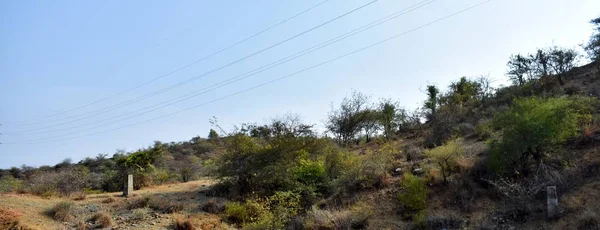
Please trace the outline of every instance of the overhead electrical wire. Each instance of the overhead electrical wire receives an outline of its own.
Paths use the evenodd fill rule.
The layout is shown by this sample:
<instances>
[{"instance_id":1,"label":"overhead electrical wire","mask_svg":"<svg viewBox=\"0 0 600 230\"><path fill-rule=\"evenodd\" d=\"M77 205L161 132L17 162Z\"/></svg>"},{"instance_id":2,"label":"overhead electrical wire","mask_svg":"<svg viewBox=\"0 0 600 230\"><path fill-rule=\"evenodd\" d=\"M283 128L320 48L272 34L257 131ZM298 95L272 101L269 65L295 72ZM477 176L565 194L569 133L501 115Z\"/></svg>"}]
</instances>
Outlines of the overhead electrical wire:
<instances>
[{"instance_id":1,"label":"overhead electrical wire","mask_svg":"<svg viewBox=\"0 0 600 230\"><path fill-rule=\"evenodd\" d=\"M194 61L184 65L167 73L154 78L150 80L140 84L117 93L70 109L55 113L19 122L15 122L3 123L3 125L22 125L39 124L37 123L28 123L28 122L56 116L67 113L96 104L132 91L142 87L156 81L166 77L213 57L234 47L247 41L271 30L283 24L308 12L330 1L331 0L324 0L298 13L262 30L253 34L234 43L226 47L220 49L212 53Z\"/></svg>"},{"instance_id":2,"label":"overhead electrical wire","mask_svg":"<svg viewBox=\"0 0 600 230\"><path fill-rule=\"evenodd\" d=\"M281 41L262 49L243 57L229 63L205 72L199 75L186 80L145 95L143 95L130 101L125 102L98 110L87 112L87 113L56 120L57 121L68 119L87 114L91 114L84 117L73 120L71 122L85 119L106 113L106 112L132 104L173 89L189 83L236 64L283 44L288 42L310 32L349 15L374 3L380 0L373 0L354 9L340 15L302 32ZM45 123L49 121L42 122L30 123L28 124L36 124ZM65 124L64 122L53 126L52 127Z\"/></svg>"},{"instance_id":3,"label":"overhead electrical wire","mask_svg":"<svg viewBox=\"0 0 600 230\"><path fill-rule=\"evenodd\" d=\"M382 44L397 38L418 30L439 22L460 14L490 2L491 0L485 1L477 4L435 20L414 28L379 41L347 53L317 64L308 67L295 72L254 86L225 96L180 110L160 116L153 118L130 124L106 130L82 135L59 139L50 140L44 139L21 142L15 142L3 143L6 144L29 144L60 141L67 140L89 136L100 134L117 130L149 122L184 112L218 101L244 93L264 86L299 74L307 71L330 63L343 58L360 52Z\"/></svg>"},{"instance_id":4,"label":"overhead electrical wire","mask_svg":"<svg viewBox=\"0 0 600 230\"><path fill-rule=\"evenodd\" d=\"M5 135L25 135L50 133L77 128L84 126L96 124L105 121L110 120L139 112L154 107L166 104L166 105L143 113L141 114L128 117L127 119L160 109L168 106L203 94L252 76L301 57L313 52L319 50L372 28L394 19L432 3L437 0L425 0L404 9L400 10L374 21L348 32L306 49L273 62L232 78L220 82L185 95L181 96L144 108L124 114L107 118L101 120L60 129L56 129L48 131L36 131L6 132ZM215 87L216 85L218 87L206 90L208 88ZM168 103L174 101L174 103ZM108 124L104 124L99 127ZM47 127L50 128L55 126ZM122 121L123 119L117 121Z\"/></svg>"}]
</instances>

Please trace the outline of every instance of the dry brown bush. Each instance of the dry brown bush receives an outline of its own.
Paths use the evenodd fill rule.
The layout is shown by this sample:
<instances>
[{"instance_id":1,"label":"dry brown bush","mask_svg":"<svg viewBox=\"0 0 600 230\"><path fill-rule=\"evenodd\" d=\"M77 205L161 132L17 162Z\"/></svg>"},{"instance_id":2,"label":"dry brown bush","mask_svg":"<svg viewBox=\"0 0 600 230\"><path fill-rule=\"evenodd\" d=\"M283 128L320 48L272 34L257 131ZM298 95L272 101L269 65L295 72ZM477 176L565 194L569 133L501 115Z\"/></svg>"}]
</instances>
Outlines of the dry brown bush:
<instances>
[{"instance_id":1,"label":"dry brown bush","mask_svg":"<svg viewBox=\"0 0 600 230\"><path fill-rule=\"evenodd\" d=\"M22 213L16 210L12 210L8 209L0 208L0 229L11 229L17 227L19 220L19 219L22 215Z\"/></svg>"},{"instance_id":2,"label":"dry brown bush","mask_svg":"<svg viewBox=\"0 0 600 230\"><path fill-rule=\"evenodd\" d=\"M90 219L93 221L100 227L102 228L106 228L111 227L114 223L112 218L110 214L103 212L101 212L96 214Z\"/></svg>"},{"instance_id":3,"label":"dry brown bush","mask_svg":"<svg viewBox=\"0 0 600 230\"><path fill-rule=\"evenodd\" d=\"M76 193L72 195L73 199L73 200L78 201L87 199L86 198L86 193L84 192L76 192Z\"/></svg>"},{"instance_id":4,"label":"dry brown bush","mask_svg":"<svg viewBox=\"0 0 600 230\"><path fill-rule=\"evenodd\" d=\"M191 221L189 219L184 221L185 220L178 219L174 222L173 227L173 229L176 230L194 230L196 229L193 225Z\"/></svg>"},{"instance_id":5,"label":"dry brown bush","mask_svg":"<svg viewBox=\"0 0 600 230\"><path fill-rule=\"evenodd\" d=\"M76 224L75 229L80 230L86 230L88 229L86 223L84 221L80 221Z\"/></svg>"},{"instance_id":6,"label":"dry brown bush","mask_svg":"<svg viewBox=\"0 0 600 230\"><path fill-rule=\"evenodd\" d=\"M164 213L175 213L183 210L183 208L184 208L182 203L172 201L164 199L151 198L147 206L156 211L158 211Z\"/></svg>"},{"instance_id":7,"label":"dry brown bush","mask_svg":"<svg viewBox=\"0 0 600 230\"><path fill-rule=\"evenodd\" d=\"M109 197L105 199L101 202L104 203L111 203L116 201L115 198L111 197Z\"/></svg>"},{"instance_id":8,"label":"dry brown bush","mask_svg":"<svg viewBox=\"0 0 600 230\"><path fill-rule=\"evenodd\" d=\"M143 198L138 198L134 199L127 204L127 209L131 210L136 209L149 207L148 206L151 198L149 197L141 197Z\"/></svg>"},{"instance_id":9,"label":"dry brown bush","mask_svg":"<svg viewBox=\"0 0 600 230\"><path fill-rule=\"evenodd\" d=\"M219 213L223 211L224 211L224 206L218 204L215 199L211 199L200 208L205 212L213 214Z\"/></svg>"},{"instance_id":10,"label":"dry brown bush","mask_svg":"<svg viewBox=\"0 0 600 230\"><path fill-rule=\"evenodd\" d=\"M58 221L65 222L72 220L73 216L72 217L71 211L72 203L68 202L60 202L51 208L47 213L49 216Z\"/></svg>"},{"instance_id":11,"label":"dry brown bush","mask_svg":"<svg viewBox=\"0 0 600 230\"><path fill-rule=\"evenodd\" d=\"M513 217L517 219L522 219L532 213L541 204L535 197L542 197L539 195L544 195L547 186L557 186L559 187L565 183L564 177L557 171L543 164L538 167L537 171L534 175L527 178L516 179L500 178L494 181L486 181L489 183L495 188L495 192L505 201L506 212L511 212Z\"/></svg>"}]
</instances>

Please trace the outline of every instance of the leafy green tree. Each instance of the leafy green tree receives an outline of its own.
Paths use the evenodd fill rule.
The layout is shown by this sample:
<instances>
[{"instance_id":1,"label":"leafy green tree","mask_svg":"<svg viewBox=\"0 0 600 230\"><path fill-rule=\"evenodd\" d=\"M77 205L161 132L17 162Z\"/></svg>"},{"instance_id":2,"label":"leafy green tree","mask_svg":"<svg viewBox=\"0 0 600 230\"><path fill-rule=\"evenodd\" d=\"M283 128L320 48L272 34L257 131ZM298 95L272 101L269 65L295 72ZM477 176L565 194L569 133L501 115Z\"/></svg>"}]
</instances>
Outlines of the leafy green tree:
<instances>
[{"instance_id":1,"label":"leafy green tree","mask_svg":"<svg viewBox=\"0 0 600 230\"><path fill-rule=\"evenodd\" d=\"M590 40L584 47L588 54L591 60L599 60L600 58L600 17L597 18L590 21L595 27L595 32L590 38Z\"/></svg>"},{"instance_id":2,"label":"leafy green tree","mask_svg":"<svg viewBox=\"0 0 600 230\"><path fill-rule=\"evenodd\" d=\"M495 117L493 122L496 127L502 131L502 139L497 143L493 144L492 151L492 156L490 156L491 167L499 171L507 171L507 167L518 166L515 170L522 172L527 172L529 159L533 158L536 162L541 163L545 155L551 152L555 148L571 138L577 135L582 122L592 120L591 113L595 99L591 98L583 97L568 98L564 97L556 98L548 98L531 97L527 98L517 99L509 109Z\"/></svg>"},{"instance_id":3,"label":"leafy green tree","mask_svg":"<svg viewBox=\"0 0 600 230\"><path fill-rule=\"evenodd\" d=\"M210 129L210 131L208 137L209 140L217 140L219 138L219 134L213 129Z\"/></svg>"},{"instance_id":4,"label":"leafy green tree","mask_svg":"<svg viewBox=\"0 0 600 230\"><path fill-rule=\"evenodd\" d=\"M528 81L534 78L534 70L532 64L532 59L528 57L523 55L518 54L516 55L512 55L508 61L507 65L509 69L507 73L510 80L515 84L520 85L524 85Z\"/></svg>"},{"instance_id":5,"label":"leafy green tree","mask_svg":"<svg viewBox=\"0 0 600 230\"><path fill-rule=\"evenodd\" d=\"M450 103L457 106L462 107L474 101L478 100L478 97L481 93L481 87L477 81L471 81L465 77L461 77L458 81L451 83L450 87L450 91L448 95L444 99L445 103Z\"/></svg>"},{"instance_id":6,"label":"leafy green tree","mask_svg":"<svg viewBox=\"0 0 600 230\"><path fill-rule=\"evenodd\" d=\"M543 49L538 49L535 54L536 55L530 55L530 59L533 60L533 68L535 72L536 75L541 76L547 76L551 74L552 74L551 63L551 58L549 54Z\"/></svg>"},{"instance_id":7,"label":"leafy green tree","mask_svg":"<svg viewBox=\"0 0 600 230\"><path fill-rule=\"evenodd\" d=\"M574 66L578 64L579 54L574 49L562 48L554 46L548 50L549 54L550 62L549 61L550 66L554 71L558 78L560 84L564 86L564 80L562 75L567 72L571 70Z\"/></svg>"},{"instance_id":8,"label":"leafy green tree","mask_svg":"<svg viewBox=\"0 0 600 230\"><path fill-rule=\"evenodd\" d=\"M363 128L363 125L365 118L363 110L370 109L370 102L369 104L370 97L359 92L353 91L351 97L347 97L343 99L338 109L332 108L331 112L328 114L328 118L325 125L329 131L335 135L339 143L346 145L351 143L357 136Z\"/></svg>"},{"instance_id":9,"label":"leafy green tree","mask_svg":"<svg viewBox=\"0 0 600 230\"><path fill-rule=\"evenodd\" d=\"M269 195L276 191L286 191L302 189L301 184L308 185L319 177L317 158L318 154L322 152L327 145L325 140L317 138L310 132L294 132L308 126L299 121L293 125L289 125L288 121L276 121L275 124L287 123L279 128L286 127L268 138L260 138L252 137L244 133L239 133L225 139L226 151L219 156L215 164L217 177L230 183L233 191L243 195L253 192ZM268 125L270 130L273 125ZM307 163L314 162L314 164Z\"/></svg>"},{"instance_id":10,"label":"leafy green tree","mask_svg":"<svg viewBox=\"0 0 600 230\"><path fill-rule=\"evenodd\" d=\"M580 56L576 50L554 46L546 49L538 49L535 54L522 55L520 54L511 56L507 65L509 68L507 74L514 84L523 85L527 82L543 76L557 75L560 84L564 85L563 74L571 70L578 62Z\"/></svg>"},{"instance_id":11,"label":"leafy green tree","mask_svg":"<svg viewBox=\"0 0 600 230\"><path fill-rule=\"evenodd\" d=\"M378 107L379 117L379 122L383 130L383 134L388 139L394 135L395 131L399 129L404 122L405 118L405 111L399 107L398 103L394 102L390 99L382 99L379 103Z\"/></svg>"},{"instance_id":12,"label":"leafy green tree","mask_svg":"<svg viewBox=\"0 0 600 230\"><path fill-rule=\"evenodd\" d=\"M154 168L154 164L161 156L165 152L163 143L156 141L154 146L152 148L140 150L136 152L132 153L128 155L119 154L115 154L116 163L119 169L119 173L113 174L114 181L120 181L124 179L127 174L133 174L136 182L134 186L138 188L149 185L151 178L149 174Z\"/></svg>"},{"instance_id":13,"label":"leafy green tree","mask_svg":"<svg viewBox=\"0 0 600 230\"><path fill-rule=\"evenodd\" d=\"M429 110L429 116L428 118L430 121L435 117L438 104L438 96L440 92L438 88L434 85L428 85L427 88L427 95L428 97L425 103L425 108Z\"/></svg>"},{"instance_id":14,"label":"leafy green tree","mask_svg":"<svg viewBox=\"0 0 600 230\"><path fill-rule=\"evenodd\" d=\"M360 116L362 116L362 122L361 126L365 133L367 143L371 141L371 137L375 135L376 132L380 130L380 113L376 110L372 109L368 108L370 109L366 109L361 112Z\"/></svg>"}]
</instances>

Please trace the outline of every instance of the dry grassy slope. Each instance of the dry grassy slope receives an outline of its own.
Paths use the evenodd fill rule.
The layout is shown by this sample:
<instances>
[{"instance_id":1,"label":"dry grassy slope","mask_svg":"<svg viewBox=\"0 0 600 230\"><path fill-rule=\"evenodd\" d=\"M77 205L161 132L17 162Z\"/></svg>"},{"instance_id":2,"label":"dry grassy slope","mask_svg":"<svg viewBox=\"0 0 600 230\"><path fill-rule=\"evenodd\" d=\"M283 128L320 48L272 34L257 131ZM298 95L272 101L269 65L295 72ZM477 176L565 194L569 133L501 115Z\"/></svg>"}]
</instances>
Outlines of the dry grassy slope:
<instances>
[{"instance_id":1,"label":"dry grassy slope","mask_svg":"<svg viewBox=\"0 0 600 230\"><path fill-rule=\"evenodd\" d=\"M215 182L207 179L185 183L158 186L135 191L133 197L129 198L120 197L121 193L107 193L92 195L81 201L77 201L61 198L55 198L45 199L40 197L24 194L0 194L0 207L17 210L23 214L20 220L20 225L35 229L73 229L78 220L87 220L95 213L102 211L110 213L115 221L113 228L120 229L168 229L177 218L185 219L189 217L198 229L228 229L227 225L222 223L219 216L202 212L200 206L209 199L198 192L207 188ZM183 211L172 214L164 214L151 211L143 220L136 220L131 219L132 211L126 209L127 203L142 197L154 197L162 200L182 203L184 207ZM67 223L57 222L43 213L61 201L74 202L74 220ZM102 202L111 197L115 200L110 203Z\"/></svg>"},{"instance_id":2,"label":"dry grassy slope","mask_svg":"<svg viewBox=\"0 0 600 230\"><path fill-rule=\"evenodd\" d=\"M588 178L563 194L559 194L559 206L562 213L558 220L550 221L546 220L544 212L536 213L529 217L528 221L522 223L509 220L504 220L495 213L505 208L505 204L500 200L491 198L488 191L479 187L473 181L468 171L472 164L467 163L461 166L463 172L456 174L453 179L455 182L465 180L470 181L468 186L474 195L470 200L465 201L468 205L468 210L462 210L458 207L466 205L456 205L457 194L463 192L466 188L455 183L445 186L438 182L442 178L437 178L437 182L430 184L428 200L428 218L440 221L455 220L463 220L468 230L483 227L494 229L577 229L585 216L593 215L600 222L600 170L592 168L600 166L600 141L579 149L569 149L576 159L572 166L576 168L590 168L591 175L584 175ZM398 214L400 207L397 200L397 196L400 191L400 177L389 177L389 186L385 189L368 191L357 194L352 200L361 200L374 205L376 213L370 219L370 229L410 229L411 222L402 220ZM464 144L467 154L465 161L473 163L480 160L480 153L485 150L485 143L467 139ZM354 150L358 152L378 151L379 144L370 144ZM394 142L401 150L403 145L414 142L414 139ZM399 160L399 164L405 171L411 163ZM418 163L426 168L428 163L426 159ZM544 202L541 202L540 210L545 210Z\"/></svg>"},{"instance_id":3,"label":"dry grassy slope","mask_svg":"<svg viewBox=\"0 0 600 230\"><path fill-rule=\"evenodd\" d=\"M584 146L569 146L567 152L572 154L571 170L586 169L591 174L581 173L577 177L587 177L580 183L559 196L559 206L562 213L560 219L553 221L547 221L544 212L536 213L523 223L503 219L496 214L507 206L502 200L494 199L489 196L490 192L476 184L469 173L475 162L480 161L487 149L487 145L483 142L470 139L464 141L463 146L466 151L465 157L459 160L461 171L453 176L453 183L448 186L441 185L439 176L430 186L430 193L428 199L428 217L442 221L449 220L462 220L469 229L473 228L486 227L493 229L577 229L585 215L593 215L600 222L600 137ZM383 189L362 192L355 195L351 200L361 200L371 204L375 207L375 212L370 221L370 229L409 229L410 221L403 221L398 214L399 207L397 197L400 190L400 177L388 177L389 186ZM408 145L420 145L423 140L420 136L415 138L401 139L386 143L376 141L355 147L352 151L358 154L366 154L376 152L385 145L390 145L397 151L398 157L394 165L407 172L413 164L418 164L422 167L436 167L426 159L410 162L406 162L406 153L401 151ZM469 205L458 204L457 199L461 197L456 195L469 190L472 195L465 195L471 200L462 201ZM544 202L541 202L540 210L545 210ZM466 180L468 185L462 184ZM468 210L461 210L460 206L464 208Z\"/></svg>"}]
</instances>

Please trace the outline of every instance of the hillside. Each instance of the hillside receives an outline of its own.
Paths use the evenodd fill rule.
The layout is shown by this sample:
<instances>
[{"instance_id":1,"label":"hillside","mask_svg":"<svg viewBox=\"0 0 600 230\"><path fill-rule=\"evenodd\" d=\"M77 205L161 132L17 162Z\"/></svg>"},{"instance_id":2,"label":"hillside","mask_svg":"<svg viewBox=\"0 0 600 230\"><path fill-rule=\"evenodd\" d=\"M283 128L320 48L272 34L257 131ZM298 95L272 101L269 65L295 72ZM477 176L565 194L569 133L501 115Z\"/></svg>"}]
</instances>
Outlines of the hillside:
<instances>
[{"instance_id":1,"label":"hillside","mask_svg":"<svg viewBox=\"0 0 600 230\"><path fill-rule=\"evenodd\" d=\"M376 102L368 95L355 91L332 108L325 118L326 134L322 134L296 114L285 114L263 124L245 123L226 130L214 119L207 138L195 137L188 141L165 143L158 141L147 147L132 152L118 151L111 156L103 154L74 163L69 158L54 166L31 167L23 166L0 171L0 227L11 229L579 229L600 229L600 88L600 56L591 42L587 49L593 62L576 68L582 56L572 49L557 47L538 49L536 53L512 55L507 64L507 74L513 85L493 88L489 76L461 77L444 88L431 84L427 86L423 107L410 112L392 98L383 98ZM120 191L127 175L133 175L135 191L132 197L122 197Z\"/></svg>"}]
</instances>

